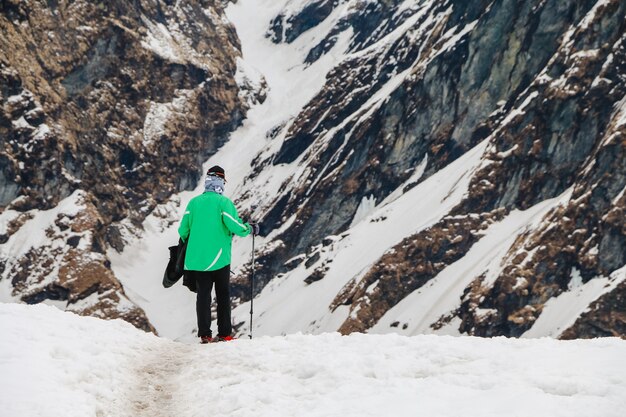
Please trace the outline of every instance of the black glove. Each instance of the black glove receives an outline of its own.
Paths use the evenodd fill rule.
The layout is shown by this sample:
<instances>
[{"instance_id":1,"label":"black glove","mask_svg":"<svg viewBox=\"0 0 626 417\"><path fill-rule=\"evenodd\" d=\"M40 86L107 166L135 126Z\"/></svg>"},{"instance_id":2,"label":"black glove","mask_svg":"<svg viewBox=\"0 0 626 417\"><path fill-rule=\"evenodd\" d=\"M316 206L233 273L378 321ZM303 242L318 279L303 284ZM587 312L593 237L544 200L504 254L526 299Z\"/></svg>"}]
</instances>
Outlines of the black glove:
<instances>
[{"instance_id":1,"label":"black glove","mask_svg":"<svg viewBox=\"0 0 626 417\"><path fill-rule=\"evenodd\" d=\"M260 228L258 223L249 223L251 228L251 232L253 235L254 236L258 236L260 233Z\"/></svg>"}]
</instances>

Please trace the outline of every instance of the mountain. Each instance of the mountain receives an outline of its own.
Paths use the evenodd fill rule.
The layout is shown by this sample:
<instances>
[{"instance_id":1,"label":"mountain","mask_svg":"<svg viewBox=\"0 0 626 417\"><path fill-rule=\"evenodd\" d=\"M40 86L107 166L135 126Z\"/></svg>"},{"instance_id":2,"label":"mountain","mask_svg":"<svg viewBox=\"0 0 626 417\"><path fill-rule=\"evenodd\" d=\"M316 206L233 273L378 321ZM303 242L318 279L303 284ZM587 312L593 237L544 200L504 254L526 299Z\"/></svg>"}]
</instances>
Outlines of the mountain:
<instances>
[{"instance_id":1,"label":"mountain","mask_svg":"<svg viewBox=\"0 0 626 417\"><path fill-rule=\"evenodd\" d=\"M177 221L202 173L201 163L225 166L228 190L245 217L262 222L262 235L256 242L255 329L258 334L351 332L577 338L626 335L626 193L626 4L617 0L579 1L479 1L240 0L234 3L191 2L190 7L154 1L106 9L85 5L83 17L98 28L82 50L65 36L66 59L52 49L31 63L40 73L17 65L43 37L46 18L63 21L66 11L41 6L41 24L16 2L3 7L3 42L16 52L2 59L49 118L56 145L37 158L58 165L45 182L34 174L17 176L15 166L34 167L31 147L3 154L4 202L1 297L31 302L60 299L64 308L110 317L135 315L130 320L176 339L193 333L193 299L181 288L167 293L158 287L169 245L175 243ZM251 241L235 241L233 291L236 298L235 320L240 333L248 333ZM3 88L2 135L19 135L23 143L37 143L36 123L10 109L22 92ZM75 249L100 269L93 273L63 264L77 259ZM56 105L28 79L39 75L59 98ZM119 34L122 47L94 47L107 33ZM85 294L94 294L90 309L71 307ZM6 33L31 42L17 49ZM110 277L95 290L88 276ZM66 31L78 31L77 19L68 19ZM22 117L34 130L19 134ZM51 60L59 63L57 73L46 68ZM65 186L65 173L80 181ZM61 271L79 271L69 281Z\"/></svg>"},{"instance_id":2,"label":"mountain","mask_svg":"<svg viewBox=\"0 0 626 417\"><path fill-rule=\"evenodd\" d=\"M624 88L625 5L621 2L463 2L319 2L291 2L273 21L268 35L273 42L288 44L318 31L303 62L310 65L326 53L344 54L326 76L325 84L285 126L258 159L243 196L259 205L262 220L271 236L261 258L261 285L279 281L266 292L268 317L260 322L281 322L281 300L290 297L287 306L302 305L294 315L302 315L289 330L392 331L419 333L440 330L487 336L521 336L531 329L541 315L554 316L544 333L565 337L624 335L624 300L625 228ZM554 303L566 298L577 304L565 319ZM285 179L269 188L259 187L274 169Z\"/></svg>"},{"instance_id":3,"label":"mountain","mask_svg":"<svg viewBox=\"0 0 626 417\"><path fill-rule=\"evenodd\" d=\"M550 339L530 340L486 339L474 337L375 335L291 335L284 337L266 337L205 345L178 343L143 332L120 320L105 321L91 317L81 317L44 305L30 306L0 303L0 326L3 330L0 346L0 365L0 403L5 417L105 416L118 417L137 415L190 417L211 414L219 416L373 416L377 415L414 416L423 412L434 417L458 416L460 409L465 416L512 415L591 417L619 417L623 414L626 364L622 359L626 341L615 339L563 341Z\"/></svg>"},{"instance_id":4,"label":"mountain","mask_svg":"<svg viewBox=\"0 0 626 417\"><path fill-rule=\"evenodd\" d=\"M123 317L141 328L154 330L144 312L128 299L121 284L111 271L106 248L122 250L126 235L140 232L143 219L174 194L195 185L200 177L202 161L226 140L230 131L240 123L248 106L244 85L237 86L239 43L233 27L225 19L220 1L163 2L158 0L93 2L26 2L10 0L0 4L0 204L2 211L0 272L5 298L30 303L52 300L65 309L102 317Z\"/></svg>"}]
</instances>

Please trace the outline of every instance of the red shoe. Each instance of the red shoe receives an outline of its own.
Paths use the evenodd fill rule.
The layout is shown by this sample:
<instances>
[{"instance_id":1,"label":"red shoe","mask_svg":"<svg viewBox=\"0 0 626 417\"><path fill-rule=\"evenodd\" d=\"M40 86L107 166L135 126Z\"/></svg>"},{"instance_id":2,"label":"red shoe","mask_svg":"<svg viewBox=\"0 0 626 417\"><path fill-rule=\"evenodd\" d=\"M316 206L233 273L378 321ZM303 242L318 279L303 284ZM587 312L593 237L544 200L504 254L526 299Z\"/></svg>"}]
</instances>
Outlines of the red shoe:
<instances>
[{"instance_id":1,"label":"red shoe","mask_svg":"<svg viewBox=\"0 0 626 417\"><path fill-rule=\"evenodd\" d=\"M235 338L231 336L218 336L216 340L216 342L222 342L231 341L235 340Z\"/></svg>"},{"instance_id":2,"label":"red shoe","mask_svg":"<svg viewBox=\"0 0 626 417\"><path fill-rule=\"evenodd\" d=\"M214 339L210 336L201 336L201 340L200 343L202 344L206 344L214 342Z\"/></svg>"}]
</instances>

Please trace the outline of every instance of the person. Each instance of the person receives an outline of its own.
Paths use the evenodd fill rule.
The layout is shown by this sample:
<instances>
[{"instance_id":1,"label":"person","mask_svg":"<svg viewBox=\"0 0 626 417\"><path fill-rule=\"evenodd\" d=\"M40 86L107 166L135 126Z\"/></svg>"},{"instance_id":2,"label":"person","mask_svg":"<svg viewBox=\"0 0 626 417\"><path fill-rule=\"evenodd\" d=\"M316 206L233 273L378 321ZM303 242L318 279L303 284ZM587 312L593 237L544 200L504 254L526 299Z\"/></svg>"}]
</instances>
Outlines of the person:
<instances>
[{"instance_id":1,"label":"person","mask_svg":"<svg viewBox=\"0 0 626 417\"><path fill-rule=\"evenodd\" d=\"M205 180L205 191L200 195L195 197L188 203L178 229L179 237L188 244L184 260L184 269L189 279L196 282L197 294L196 305L198 333L202 343L233 340L232 334L230 296L230 277L231 247L233 234L244 237L252 233L258 235L258 225L243 222L239 217L233 202L223 194L226 181L224 169L216 165L208 170ZM215 283L217 307L217 337L213 339L211 328L211 292Z\"/></svg>"}]
</instances>

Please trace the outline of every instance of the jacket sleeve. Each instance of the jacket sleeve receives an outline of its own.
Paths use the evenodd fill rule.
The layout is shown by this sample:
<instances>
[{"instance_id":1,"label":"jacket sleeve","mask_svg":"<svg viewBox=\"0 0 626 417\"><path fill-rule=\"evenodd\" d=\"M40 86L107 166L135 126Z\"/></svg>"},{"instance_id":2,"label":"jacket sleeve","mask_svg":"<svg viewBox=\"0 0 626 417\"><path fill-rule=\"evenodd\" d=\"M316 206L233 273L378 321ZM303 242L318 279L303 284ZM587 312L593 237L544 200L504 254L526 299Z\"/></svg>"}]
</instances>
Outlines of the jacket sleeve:
<instances>
[{"instance_id":1,"label":"jacket sleeve","mask_svg":"<svg viewBox=\"0 0 626 417\"><path fill-rule=\"evenodd\" d=\"M180 237L183 241L187 241L190 232L191 224L191 220L192 202L190 201L187 206L184 213L179 226L178 231Z\"/></svg>"},{"instance_id":2,"label":"jacket sleeve","mask_svg":"<svg viewBox=\"0 0 626 417\"><path fill-rule=\"evenodd\" d=\"M226 199L222 207L222 220L226 227L233 233L239 236L244 237L251 233L251 228L249 224L242 221L239 217L236 209L233 203L228 199Z\"/></svg>"}]
</instances>

